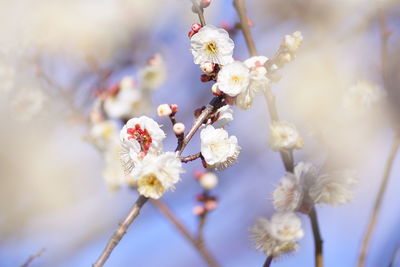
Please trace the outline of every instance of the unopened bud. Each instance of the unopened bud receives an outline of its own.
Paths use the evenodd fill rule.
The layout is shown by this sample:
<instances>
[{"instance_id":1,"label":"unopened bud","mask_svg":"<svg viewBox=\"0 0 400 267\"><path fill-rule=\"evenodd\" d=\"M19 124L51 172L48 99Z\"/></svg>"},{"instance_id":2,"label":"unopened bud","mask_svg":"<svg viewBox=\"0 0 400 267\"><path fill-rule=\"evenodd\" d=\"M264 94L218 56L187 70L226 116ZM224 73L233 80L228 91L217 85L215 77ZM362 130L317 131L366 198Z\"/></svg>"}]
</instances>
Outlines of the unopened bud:
<instances>
[{"instance_id":1,"label":"unopened bud","mask_svg":"<svg viewBox=\"0 0 400 267\"><path fill-rule=\"evenodd\" d=\"M157 112L158 116L162 118L167 117L172 114L172 109L171 111L170 105L166 104L162 104L157 107Z\"/></svg>"},{"instance_id":2,"label":"unopened bud","mask_svg":"<svg viewBox=\"0 0 400 267\"><path fill-rule=\"evenodd\" d=\"M218 183L218 179L216 175L215 174L211 172L206 172L208 173L203 174L200 179L199 182L202 187L207 190L210 190L216 187Z\"/></svg>"},{"instance_id":3,"label":"unopened bud","mask_svg":"<svg viewBox=\"0 0 400 267\"><path fill-rule=\"evenodd\" d=\"M188 33L188 37L191 38L196 32L192 30L191 29Z\"/></svg>"},{"instance_id":4,"label":"unopened bud","mask_svg":"<svg viewBox=\"0 0 400 267\"><path fill-rule=\"evenodd\" d=\"M211 88L212 93L216 96L218 96L222 94L223 93L219 90L218 85L216 82Z\"/></svg>"},{"instance_id":5,"label":"unopened bud","mask_svg":"<svg viewBox=\"0 0 400 267\"><path fill-rule=\"evenodd\" d=\"M194 176L197 180L201 180L199 179L206 173L202 170L195 170L194 175Z\"/></svg>"},{"instance_id":6,"label":"unopened bud","mask_svg":"<svg viewBox=\"0 0 400 267\"><path fill-rule=\"evenodd\" d=\"M170 107L172 111L172 115L175 115L178 111L178 105L176 104L171 104Z\"/></svg>"},{"instance_id":7,"label":"unopened bud","mask_svg":"<svg viewBox=\"0 0 400 267\"><path fill-rule=\"evenodd\" d=\"M206 74L211 74L214 70L214 66L215 66L212 62L208 61L207 61L200 63L200 67L201 71L202 71Z\"/></svg>"},{"instance_id":8,"label":"unopened bud","mask_svg":"<svg viewBox=\"0 0 400 267\"><path fill-rule=\"evenodd\" d=\"M210 76L209 76L206 74L202 74L200 78L201 82L207 82L211 80Z\"/></svg>"},{"instance_id":9,"label":"unopened bud","mask_svg":"<svg viewBox=\"0 0 400 267\"><path fill-rule=\"evenodd\" d=\"M211 4L211 0L201 0L200 3L200 7L205 8L206 8Z\"/></svg>"},{"instance_id":10,"label":"unopened bud","mask_svg":"<svg viewBox=\"0 0 400 267\"><path fill-rule=\"evenodd\" d=\"M192 24L191 29L192 30L196 33L202 28L201 24L197 23L193 23L195 24Z\"/></svg>"},{"instance_id":11,"label":"unopened bud","mask_svg":"<svg viewBox=\"0 0 400 267\"><path fill-rule=\"evenodd\" d=\"M180 135L184 133L185 127L186 126L182 123L175 123L173 127L173 130L176 135Z\"/></svg>"},{"instance_id":12,"label":"unopened bud","mask_svg":"<svg viewBox=\"0 0 400 267\"><path fill-rule=\"evenodd\" d=\"M205 202L205 208L207 211L211 211L217 208L217 201L213 200L209 200Z\"/></svg>"},{"instance_id":13,"label":"unopened bud","mask_svg":"<svg viewBox=\"0 0 400 267\"><path fill-rule=\"evenodd\" d=\"M198 206L194 206L192 210L193 214L199 216L205 213L205 208L203 206L197 205Z\"/></svg>"}]
</instances>

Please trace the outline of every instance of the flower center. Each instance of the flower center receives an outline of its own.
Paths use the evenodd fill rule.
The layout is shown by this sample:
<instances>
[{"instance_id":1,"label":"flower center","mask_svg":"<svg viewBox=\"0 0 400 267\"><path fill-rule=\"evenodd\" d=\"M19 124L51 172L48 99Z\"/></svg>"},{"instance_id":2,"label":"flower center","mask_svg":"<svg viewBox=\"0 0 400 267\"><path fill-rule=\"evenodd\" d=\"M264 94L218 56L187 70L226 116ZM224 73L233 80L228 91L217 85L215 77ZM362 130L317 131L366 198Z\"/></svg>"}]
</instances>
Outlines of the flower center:
<instances>
[{"instance_id":1,"label":"flower center","mask_svg":"<svg viewBox=\"0 0 400 267\"><path fill-rule=\"evenodd\" d=\"M209 42L206 44L206 48L208 52L215 54L217 53L217 47L215 43L216 42Z\"/></svg>"},{"instance_id":2,"label":"flower center","mask_svg":"<svg viewBox=\"0 0 400 267\"><path fill-rule=\"evenodd\" d=\"M237 75L233 75L232 77L231 75L231 80L235 83L239 83L241 79L241 77Z\"/></svg>"},{"instance_id":3,"label":"flower center","mask_svg":"<svg viewBox=\"0 0 400 267\"><path fill-rule=\"evenodd\" d=\"M128 135L128 140L133 139L137 141L138 141L141 146L143 152L147 152L150 148L151 142L152 144L152 139L147 129L142 130L139 124L137 124L136 123L135 128L128 128L127 131Z\"/></svg>"}]
</instances>

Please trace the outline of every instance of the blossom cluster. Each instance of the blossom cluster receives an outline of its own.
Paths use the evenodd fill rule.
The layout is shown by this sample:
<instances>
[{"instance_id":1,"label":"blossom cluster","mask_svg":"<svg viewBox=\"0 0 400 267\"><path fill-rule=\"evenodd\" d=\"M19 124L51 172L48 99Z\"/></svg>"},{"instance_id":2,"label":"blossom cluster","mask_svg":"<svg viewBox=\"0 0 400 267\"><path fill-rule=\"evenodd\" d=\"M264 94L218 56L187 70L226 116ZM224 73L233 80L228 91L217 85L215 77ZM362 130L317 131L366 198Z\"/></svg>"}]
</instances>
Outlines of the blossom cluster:
<instances>
[{"instance_id":1,"label":"blossom cluster","mask_svg":"<svg viewBox=\"0 0 400 267\"><path fill-rule=\"evenodd\" d=\"M125 76L120 79L119 82L98 93L90 114L90 130L87 139L103 154L105 162L103 173L104 178L110 189L117 189L123 185L135 186L135 179L128 173L124 172L124 168L127 169L132 168L132 162L125 156L121 158L126 148L119 143L119 132L121 128L121 122L125 122L132 117L150 112L152 107L150 99L151 93L164 82L166 75L165 64L161 55L156 54L147 61L146 65L139 70L136 79L132 76Z\"/></svg>"}]
</instances>

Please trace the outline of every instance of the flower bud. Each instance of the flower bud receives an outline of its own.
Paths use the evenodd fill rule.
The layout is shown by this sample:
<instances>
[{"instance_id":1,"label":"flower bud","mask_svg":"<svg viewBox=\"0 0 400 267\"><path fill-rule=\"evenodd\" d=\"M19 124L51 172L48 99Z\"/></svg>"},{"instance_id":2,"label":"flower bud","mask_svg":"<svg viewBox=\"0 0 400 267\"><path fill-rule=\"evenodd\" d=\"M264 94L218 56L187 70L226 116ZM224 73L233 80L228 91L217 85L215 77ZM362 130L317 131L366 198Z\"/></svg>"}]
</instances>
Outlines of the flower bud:
<instances>
[{"instance_id":1,"label":"flower bud","mask_svg":"<svg viewBox=\"0 0 400 267\"><path fill-rule=\"evenodd\" d=\"M196 170L194 173L194 177L198 180L202 179L201 178L201 176L202 176L206 173L202 170Z\"/></svg>"},{"instance_id":2,"label":"flower bud","mask_svg":"<svg viewBox=\"0 0 400 267\"><path fill-rule=\"evenodd\" d=\"M215 65L209 61L205 61L201 63L200 66L201 71L202 71L206 74L210 74L214 71L214 67Z\"/></svg>"},{"instance_id":3,"label":"flower bud","mask_svg":"<svg viewBox=\"0 0 400 267\"><path fill-rule=\"evenodd\" d=\"M202 74L200 78L201 82L207 82L211 80L211 77L206 74Z\"/></svg>"},{"instance_id":4,"label":"flower bud","mask_svg":"<svg viewBox=\"0 0 400 267\"><path fill-rule=\"evenodd\" d=\"M171 104L170 107L172 111L172 115L175 115L178 111L178 105L176 104Z\"/></svg>"},{"instance_id":5,"label":"flower bud","mask_svg":"<svg viewBox=\"0 0 400 267\"><path fill-rule=\"evenodd\" d=\"M193 214L199 216L205 213L205 208L203 206L197 205L198 206L194 206L192 210Z\"/></svg>"},{"instance_id":6,"label":"flower bud","mask_svg":"<svg viewBox=\"0 0 400 267\"><path fill-rule=\"evenodd\" d=\"M170 105L166 104L162 104L157 107L157 112L158 116L162 118L167 117L172 114L172 109L171 111Z\"/></svg>"},{"instance_id":7,"label":"flower bud","mask_svg":"<svg viewBox=\"0 0 400 267\"><path fill-rule=\"evenodd\" d=\"M207 211L211 211L217 208L217 201L213 200L207 200L204 205L205 205L205 208Z\"/></svg>"},{"instance_id":8,"label":"flower bud","mask_svg":"<svg viewBox=\"0 0 400 267\"><path fill-rule=\"evenodd\" d=\"M184 133L185 127L186 126L182 123L175 123L173 127L173 130L176 135L180 135Z\"/></svg>"},{"instance_id":9,"label":"flower bud","mask_svg":"<svg viewBox=\"0 0 400 267\"><path fill-rule=\"evenodd\" d=\"M194 31L196 33L203 27L198 23L194 23L193 25L192 23L191 30Z\"/></svg>"},{"instance_id":10,"label":"flower bud","mask_svg":"<svg viewBox=\"0 0 400 267\"><path fill-rule=\"evenodd\" d=\"M191 38L196 32L192 30L191 29L188 33L188 37Z\"/></svg>"},{"instance_id":11,"label":"flower bud","mask_svg":"<svg viewBox=\"0 0 400 267\"><path fill-rule=\"evenodd\" d=\"M210 190L216 187L218 183L218 179L216 175L215 174L211 172L206 172L208 173L203 174L200 179L199 182L202 187L207 190Z\"/></svg>"},{"instance_id":12,"label":"flower bud","mask_svg":"<svg viewBox=\"0 0 400 267\"><path fill-rule=\"evenodd\" d=\"M213 85L211 89L212 93L216 96L218 96L222 94L222 93L218 88L218 84L217 83L213 84Z\"/></svg>"},{"instance_id":13,"label":"flower bud","mask_svg":"<svg viewBox=\"0 0 400 267\"><path fill-rule=\"evenodd\" d=\"M211 4L211 0L201 0L200 3L200 7L202 8L206 8Z\"/></svg>"}]
</instances>

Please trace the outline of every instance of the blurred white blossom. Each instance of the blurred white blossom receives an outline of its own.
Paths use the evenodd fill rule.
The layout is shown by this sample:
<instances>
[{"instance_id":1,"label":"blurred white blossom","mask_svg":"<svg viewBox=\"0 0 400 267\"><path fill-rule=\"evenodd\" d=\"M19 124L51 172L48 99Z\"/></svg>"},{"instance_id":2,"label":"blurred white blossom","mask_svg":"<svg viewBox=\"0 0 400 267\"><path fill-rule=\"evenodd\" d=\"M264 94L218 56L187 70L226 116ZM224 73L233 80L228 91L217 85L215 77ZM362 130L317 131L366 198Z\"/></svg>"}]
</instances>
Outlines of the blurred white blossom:
<instances>
[{"instance_id":1,"label":"blurred white blossom","mask_svg":"<svg viewBox=\"0 0 400 267\"><path fill-rule=\"evenodd\" d=\"M367 81L358 81L355 85L351 86L346 92L343 99L343 106L347 109L360 110L371 109L375 106L382 100L384 96L384 92L377 85Z\"/></svg>"},{"instance_id":2,"label":"blurred white blossom","mask_svg":"<svg viewBox=\"0 0 400 267\"><path fill-rule=\"evenodd\" d=\"M203 174L202 174L199 180L200 185L206 190L210 190L216 187L218 183L218 178L216 174L211 172L207 172Z\"/></svg>"},{"instance_id":3,"label":"blurred white blossom","mask_svg":"<svg viewBox=\"0 0 400 267\"><path fill-rule=\"evenodd\" d=\"M301 222L297 215L293 213L277 213L272 216L270 221L263 218L258 219L255 224L251 229L252 237L254 241L256 249L264 252L267 256L271 256L275 258L282 254L289 253L299 248L297 242L304 234L301 226Z\"/></svg>"},{"instance_id":4,"label":"blurred white blossom","mask_svg":"<svg viewBox=\"0 0 400 267\"><path fill-rule=\"evenodd\" d=\"M142 68L139 72L139 80L141 88L145 90L153 90L159 87L165 82L166 76L166 69L165 65L164 60L160 54L157 54L148 60L148 62L145 67Z\"/></svg>"},{"instance_id":5,"label":"blurred white blossom","mask_svg":"<svg viewBox=\"0 0 400 267\"><path fill-rule=\"evenodd\" d=\"M274 208L278 211L293 211L297 210L300 206L303 199L303 189L299 183L299 178L295 175L291 173L286 173L281 179L275 190L273 192L273 202Z\"/></svg>"},{"instance_id":6,"label":"blurred white blossom","mask_svg":"<svg viewBox=\"0 0 400 267\"><path fill-rule=\"evenodd\" d=\"M303 140L300 136L296 128L293 124L283 121L274 122L270 125L270 129L269 144L274 151L289 150L295 149L299 149L303 147Z\"/></svg>"}]
</instances>

